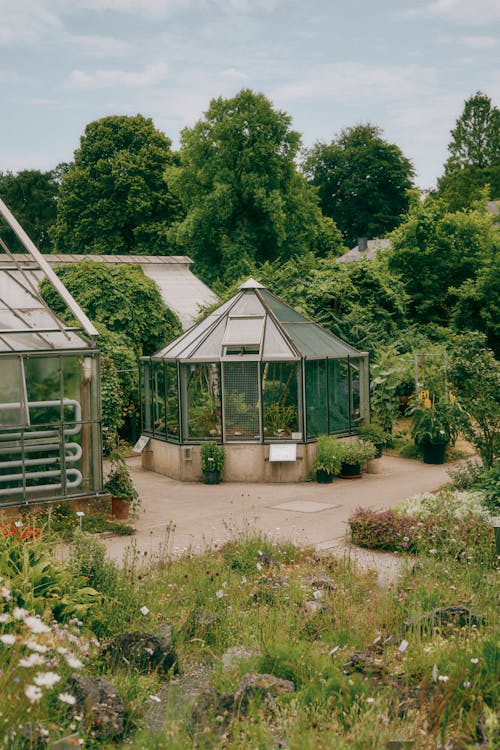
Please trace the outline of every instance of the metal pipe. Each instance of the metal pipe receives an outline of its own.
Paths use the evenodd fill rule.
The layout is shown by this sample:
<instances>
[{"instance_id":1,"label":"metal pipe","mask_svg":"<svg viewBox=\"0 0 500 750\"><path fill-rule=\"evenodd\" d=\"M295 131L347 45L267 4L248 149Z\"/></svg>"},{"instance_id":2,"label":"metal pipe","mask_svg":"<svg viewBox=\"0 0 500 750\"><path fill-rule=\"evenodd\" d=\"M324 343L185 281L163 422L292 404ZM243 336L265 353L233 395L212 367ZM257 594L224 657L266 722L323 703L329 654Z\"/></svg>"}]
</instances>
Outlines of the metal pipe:
<instances>
[{"instance_id":1,"label":"metal pipe","mask_svg":"<svg viewBox=\"0 0 500 750\"><path fill-rule=\"evenodd\" d=\"M25 486L23 489L23 494L51 490L62 489L62 483L52 484L33 486ZM82 484L83 478L81 473L77 468L67 469L66 476L73 475L75 479L66 481L67 488L74 488L78 487ZM25 473L24 477L29 478L33 478L55 476L61 476L61 471L50 471L46 472ZM0 496L12 494L21 488L5 488L0 490ZM23 478L23 474L5 476L1 479L8 479L15 481Z\"/></svg>"}]
</instances>

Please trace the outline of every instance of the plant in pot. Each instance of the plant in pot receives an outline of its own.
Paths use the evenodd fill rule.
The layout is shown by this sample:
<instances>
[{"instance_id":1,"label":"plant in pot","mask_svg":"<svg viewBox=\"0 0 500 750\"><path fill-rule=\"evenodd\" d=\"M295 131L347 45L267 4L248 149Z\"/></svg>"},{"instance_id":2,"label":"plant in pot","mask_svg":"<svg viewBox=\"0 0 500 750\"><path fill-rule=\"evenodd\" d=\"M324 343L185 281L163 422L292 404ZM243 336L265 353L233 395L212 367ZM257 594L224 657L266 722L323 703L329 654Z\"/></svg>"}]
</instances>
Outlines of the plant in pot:
<instances>
[{"instance_id":1,"label":"plant in pot","mask_svg":"<svg viewBox=\"0 0 500 750\"><path fill-rule=\"evenodd\" d=\"M110 494L112 499L112 515L116 518L121 519L125 519L129 517L130 512L134 513L138 509L140 502L138 493L132 481L129 470L124 458L123 452L118 447L112 451L110 458L110 470L104 484L104 490Z\"/></svg>"},{"instance_id":2,"label":"plant in pot","mask_svg":"<svg viewBox=\"0 0 500 750\"><path fill-rule=\"evenodd\" d=\"M370 422L372 423L362 425L359 430L359 434L362 440L372 443L375 447L375 454L374 458L381 458L383 448L387 443L389 437L388 433L384 431L383 427L375 422Z\"/></svg>"},{"instance_id":3,"label":"plant in pot","mask_svg":"<svg viewBox=\"0 0 500 750\"><path fill-rule=\"evenodd\" d=\"M316 472L316 478L318 483L331 483L334 476L339 474L341 465L344 448L342 443L332 436L326 435L321 435L318 439L316 449L316 455L314 463L314 468Z\"/></svg>"},{"instance_id":4,"label":"plant in pot","mask_svg":"<svg viewBox=\"0 0 500 750\"><path fill-rule=\"evenodd\" d=\"M220 481L220 476L224 466L225 455L223 446L213 441L207 441L201 445L200 454L201 452L201 465L204 483L209 484L218 484Z\"/></svg>"},{"instance_id":5,"label":"plant in pot","mask_svg":"<svg viewBox=\"0 0 500 750\"><path fill-rule=\"evenodd\" d=\"M363 440L357 440L353 442L346 442L344 445L344 453L341 466L341 476L344 478L355 478L361 476L361 464L375 457L375 447L373 443Z\"/></svg>"},{"instance_id":6,"label":"plant in pot","mask_svg":"<svg viewBox=\"0 0 500 750\"><path fill-rule=\"evenodd\" d=\"M447 446L454 443L457 437L460 420L460 411L457 403L447 402L440 402L429 397L429 392L426 388L418 396L417 400L411 408L412 422L411 434L416 445L422 450L424 463L433 464L444 464Z\"/></svg>"}]
</instances>

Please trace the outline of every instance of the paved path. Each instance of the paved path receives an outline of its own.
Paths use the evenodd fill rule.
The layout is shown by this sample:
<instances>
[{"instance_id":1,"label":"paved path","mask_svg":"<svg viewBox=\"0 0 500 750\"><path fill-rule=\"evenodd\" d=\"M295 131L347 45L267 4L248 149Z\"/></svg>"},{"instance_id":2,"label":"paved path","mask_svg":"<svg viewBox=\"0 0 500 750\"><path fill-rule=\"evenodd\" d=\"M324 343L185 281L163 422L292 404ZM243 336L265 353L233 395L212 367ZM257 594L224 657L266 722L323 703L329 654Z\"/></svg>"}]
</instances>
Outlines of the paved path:
<instances>
[{"instance_id":1,"label":"paved path","mask_svg":"<svg viewBox=\"0 0 500 750\"><path fill-rule=\"evenodd\" d=\"M435 489L449 481L448 466L434 466L392 456L385 456L376 462L378 474L364 474L362 479L352 480L335 479L331 485L323 485L313 482L297 484L258 484L224 483L215 486L181 482L141 469L139 456L128 459L133 479L143 501L136 527L135 539L139 553L149 558L166 549L173 555L189 550L199 552L209 546L219 545L245 529L256 529L264 532L272 538L290 540L300 545L313 545L318 550L335 549L338 554L344 548L348 517L357 506L379 509L389 507L414 494ZM124 551L131 541L131 537L113 537L105 540L110 556L117 560L122 560Z\"/></svg>"}]
</instances>

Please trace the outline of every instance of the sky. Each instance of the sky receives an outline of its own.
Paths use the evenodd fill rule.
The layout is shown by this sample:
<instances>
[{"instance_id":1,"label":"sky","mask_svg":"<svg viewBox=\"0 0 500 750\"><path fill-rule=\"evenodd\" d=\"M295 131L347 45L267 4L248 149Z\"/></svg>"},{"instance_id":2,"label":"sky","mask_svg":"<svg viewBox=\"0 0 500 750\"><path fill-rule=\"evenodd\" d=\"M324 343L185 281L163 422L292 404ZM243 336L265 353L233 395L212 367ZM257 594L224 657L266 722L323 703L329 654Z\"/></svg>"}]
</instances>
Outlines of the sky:
<instances>
[{"instance_id":1,"label":"sky","mask_svg":"<svg viewBox=\"0 0 500 750\"><path fill-rule=\"evenodd\" d=\"M0 0L0 172L28 169L52 170L58 163L70 161L87 124L100 117L119 114L149 116L178 148L182 129L193 125L205 113L212 97L231 97L244 87L264 93L277 109L288 112L306 147L333 140L342 129L366 122L379 126L387 140L398 145L415 166L417 184L424 189L434 186L446 160L450 131L463 110L464 101L480 89L498 105L500 98L500 0Z\"/></svg>"}]
</instances>

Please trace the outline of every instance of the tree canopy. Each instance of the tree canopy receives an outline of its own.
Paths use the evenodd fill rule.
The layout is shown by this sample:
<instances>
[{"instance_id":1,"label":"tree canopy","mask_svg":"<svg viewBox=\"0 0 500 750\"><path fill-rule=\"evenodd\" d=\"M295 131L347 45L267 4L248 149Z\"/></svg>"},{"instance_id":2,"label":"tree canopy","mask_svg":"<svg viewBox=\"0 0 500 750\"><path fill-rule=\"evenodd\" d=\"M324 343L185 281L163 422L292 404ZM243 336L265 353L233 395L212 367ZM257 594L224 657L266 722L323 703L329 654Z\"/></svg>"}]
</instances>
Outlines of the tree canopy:
<instances>
[{"instance_id":1,"label":"tree canopy","mask_svg":"<svg viewBox=\"0 0 500 750\"><path fill-rule=\"evenodd\" d=\"M488 185L490 189L490 198L495 199L500 197L500 111L486 94L479 91L465 102L463 113L458 119L455 127L451 132L451 140L448 146L449 156L444 166L444 173L438 182L438 193L448 204L453 211L470 205L478 197L481 189Z\"/></svg>"},{"instance_id":2,"label":"tree canopy","mask_svg":"<svg viewBox=\"0 0 500 750\"><path fill-rule=\"evenodd\" d=\"M44 172L37 170L22 170L16 174L9 172L4 173L0 172L0 197L11 211L40 251L50 252L52 248L52 241L50 237L50 230L56 219L57 198L58 190L56 175L56 170ZM2 237L12 252L26 252L13 231L0 218L0 227Z\"/></svg>"},{"instance_id":3,"label":"tree canopy","mask_svg":"<svg viewBox=\"0 0 500 750\"><path fill-rule=\"evenodd\" d=\"M219 277L229 281L247 272L253 262L279 259L284 260L312 249L324 254L343 252L341 237L333 222L322 216L316 195L296 168L295 161L300 144L300 135L291 128L291 118L286 113L275 110L267 98L250 90L242 90L232 99L214 98L203 118L191 128L184 129L181 136L180 164L169 167L166 172L169 187L182 204L187 216L171 230L171 237L196 263L195 269L209 282Z\"/></svg>"},{"instance_id":4,"label":"tree canopy","mask_svg":"<svg viewBox=\"0 0 500 750\"><path fill-rule=\"evenodd\" d=\"M334 220L349 246L355 245L359 237L377 238L384 235L399 224L409 205L408 191L413 185L414 170L410 160L405 157L399 147L383 139L381 129L371 124L361 124L344 130L330 144L318 143L307 152L304 168L309 180L317 187L323 213Z\"/></svg>"},{"instance_id":5,"label":"tree canopy","mask_svg":"<svg viewBox=\"0 0 500 750\"><path fill-rule=\"evenodd\" d=\"M62 175L57 212L57 221L53 234L56 247L59 252L94 254L169 254L172 249L168 244L168 229L172 222L179 217L179 204L169 191L164 176L165 169L174 161L170 140L160 131L155 128L151 119L138 115L106 117L88 124L74 156L74 161Z\"/></svg>"}]
</instances>

